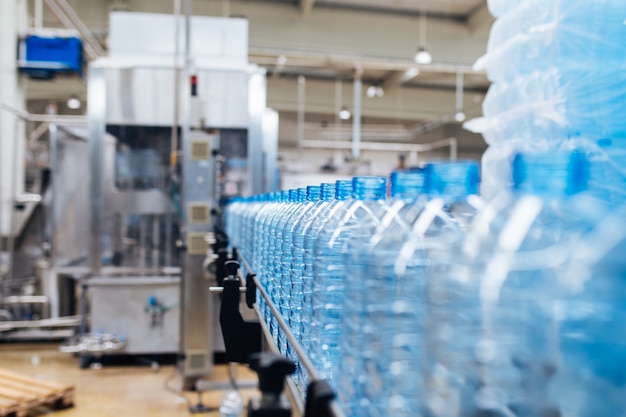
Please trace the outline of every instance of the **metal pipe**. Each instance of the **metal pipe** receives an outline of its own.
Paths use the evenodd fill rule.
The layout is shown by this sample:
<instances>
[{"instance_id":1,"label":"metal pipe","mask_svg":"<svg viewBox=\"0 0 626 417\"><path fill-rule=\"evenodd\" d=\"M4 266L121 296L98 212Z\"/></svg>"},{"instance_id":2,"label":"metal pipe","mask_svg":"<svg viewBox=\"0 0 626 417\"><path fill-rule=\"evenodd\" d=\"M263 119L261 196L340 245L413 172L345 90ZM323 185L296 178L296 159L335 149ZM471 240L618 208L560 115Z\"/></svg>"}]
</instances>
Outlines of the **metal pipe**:
<instances>
[{"instance_id":1,"label":"metal pipe","mask_svg":"<svg viewBox=\"0 0 626 417\"><path fill-rule=\"evenodd\" d=\"M146 267L147 251L147 240L148 242L147 235L147 215L140 215L139 224L139 236L138 240L139 246L139 267L141 268Z\"/></svg>"},{"instance_id":2,"label":"metal pipe","mask_svg":"<svg viewBox=\"0 0 626 417\"><path fill-rule=\"evenodd\" d=\"M46 304L50 301L47 296L9 296L2 299L3 303L8 305L15 304Z\"/></svg>"},{"instance_id":3,"label":"metal pipe","mask_svg":"<svg viewBox=\"0 0 626 417\"><path fill-rule=\"evenodd\" d=\"M44 122L39 124L36 128L31 131L28 138L28 145L29 149L34 147L36 143L42 135L48 131L48 128L49 124Z\"/></svg>"},{"instance_id":4,"label":"metal pipe","mask_svg":"<svg viewBox=\"0 0 626 417\"><path fill-rule=\"evenodd\" d=\"M313 52L308 53L295 50L291 51L283 49L279 50L267 48L256 48L249 51L249 61L259 65L270 66L274 66L278 57L282 55L286 58L290 66L303 68L327 68L331 66L338 68L353 68L355 60L357 58L363 70L372 71L404 71L417 69L421 74L432 73L437 73L456 74L459 70L464 74L485 76L487 72L480 70L475 70L469 65L464 65L442 64L436 63L425 65L416 64L407 60L403 61L395 61L387 59L364 59L360 57L348 55L331 55Z\"/></svg>"},{"instance_id":5,"label":"metal pipe","mask_svg":"<svg viewBox=\"0 0 626 417\"><path fill-rule=\"evenodd\" d=\"M106 131L106 80L103 68L91 67L89 72L88 93L89 137L88 147L89 151L90 173L90 253L89 265L92 273L97 275L101 268L104 200L104 182L102 177L104 170L104 143Z\"/></svg>"},{"instance_id":6,"label":"metal pipe","mask_svg":"<svg viewBox=\"0 0 626 417\"><path fill-rule=\"evenodd\" d=\"M295 407L297 411L297 415L302 416L304 415L305 408L300 394L292 378L288 377L286 380L287 393L292 403ZM261 319L259 322L266 341L270 351L277 354L281 354L280 350L274 341L271 332L268 327L266 323ZM255 306L255 311L259 317L263 317L263 315L259 309Z\"/></svg>"},{"instance_id":7,"label":"metal pipe","mask_svg":"<svg viewBox=\"0 0 626 417\"><path fill-rule=\"evenodd\" d=\"M170 177L172 178L175 173L176 163L175 157L178 150L178 130L180 122L180 86L181 82L180 57L180 21L181 7L180 0L174 0L175 30L175 43L174 66L175 77L174 90L174 121L171 132L170 155Z\"/></svg>"},{"instance_id":8,"label":"metal pipe","mask_svg":"<svg viewBox=\"0 0 626 417\"><path fill-rule=\"evenodd\" d=\"M335 125L340 131L342 128L342 120L339 114L342 108L343 104L343 82L340 78L335 81ZM333 156L333 164L339 164L341 160L341 152L337 149Z\"/></svg>"},{"instance_id":9,"label":"metal pipe","mask_svg":"<svg viewBox=\"0 0 626 417\"><path fill-rule=\"evenodd\" d=\"M212 286L208 288L210 292L216 294L222 294L224 290L224 287L218 286ZM246 291L246 287L240 287L240 289L239 289L241 293L245 293Z\"/></svg>"},{"instance_id":10,"label":"metal pipe","mask_svg":"<svg viewBox=\"0 0 626 417\"><path fill-rule=\"evenodd\" d=\"M155 214L151 216L152 220L152 264L154 267L158 267L159 263L160 231L160 226L159 215Z\"/></svg>"},{"instance_id":11,"label":"metal pipe","mask_svg":"<svg viewBox=\"0 0 626 417\"><path fill-rule=\"evenodd\" d=\"M8 112L20 119L30 122L51 123L55 123L63 125L80 125L87 124L89 121L87 116L74 116L50 114L32 114L22 110L17 109L5 103L0 103L0 109Z\"/></svg>"},{"instance_id":12,"label":"metal pipe","mask_svg":"<svg viewBox=\"0 0 626 417\"><path fill-rule=\"evenodd\" d=\"M303 75L299 75L297 79L297 148L301 151L303 142L305 137L305 101L306 79Z\"/></svg>"},{"instance_id":13,"label":"metal pipe","mask_svg":"<svg viewBox=\"0 0 626 417\"><path fill-rule=\"evenodd\" d=\"M358 160L360 158L361 144L361 120L362 88L361 71L357 71L354 81L353 96L353 119L352 156L354 160Z\"/></svg>"},{"instance_id":14,"label":"metal pipe","mask_svg":"<svg viewBox=\"0 0 626 417\"><path fill-rule=\"evenodd\" d=\"M424 152L447 147L450 147L450 159L456 159L457 153L457 139L453 137L448 138L424 144L407 144L380 142L360 142L360 150L390 151L388 152ZM353 146L353 142L347 141L315 140L305 140L303 144L303 148L332 149L351 149Z\"/></svg>"},{"instance_id":15,"label":"metal pipe","mask_svg":"<svg viewBox=\"0 0 626 417\"><path fill-rule=\"evenodd\" d=\"M456 105L455 107L456 113L455 117L463 113L463 98L464 80L464 76L462 72L458 71L456 75ZM461 119L457 121L462 121ZM463 114L463 118L465 117Z\"/></svg>"},{"instance_id":16,"label":"metal pipe","mask_svg":"<svg viewBox=\"0 0 626 417\"><path fill-rule=\"evenodd\" d=\"M13 228L15 210L11 207L9 208L8 225L7 250L8 254L8 267L6 275L7 280L10 282L14 279L14 259L15 243L16 237ZM18 150L19 146L13 146L12 170L13 174L12 179L17 177L18 170L21 165L18 160ZM11 203L17 200L17 185L14 179L11 183L9 195ZM19 123L22 122L18 119L14 119L14 137L19 138Z\"/></svg>"},{"instance_id":17,"label":"metal pipe","mask_svg":"<svg viewBox=\"0 0 626 417\"><path fill-rule=\"evenodd\" d=\"M90 59L92 60L105 55L105 52L86 25L82 21L71 6L64 0L45 0L47 5L55 15L68 29L72 29L78 31L84 41L83 45L86 52Z\"/></svg>"},{"instance_id":18,"label":"metal pipe","mask_svg":"<svg viewBox=\"0 0 626 417\"><path fill-rule=\"evenodd\" d=\"M49 261L51 266L55 264L55 253L57 248L55 244L56 224L56 207L58 198L59 186L58 181L55 177L58 173L58 129L56 124L48 124L49 135L50 157L50 170L52 174L50 176L50 185L52 193L50 201L50 207L48 211L49 228L50 234L48 238L50 246Z\"/></svg>"},{"instance_id":19,"label":"metal pipe","mask_svg":"<svg viewBox=\"0 0 626 417\"><path fill-rule=\"evenodd\" d=\"M172 263L171 254L172 256L172 226L173 228L172 219L172 213L165 213L165 232L164 255L164 267L170 267Z\"/></svg>"},{"instance_id":20,"label":"metal pipe","mask_svg":"<svg viewBox=\"0 0 626 417\"><path fill-rule=\"evenodd\" d=\"M253 279L262 297L263 297L282 330L285 332L285 336L296 353L301 363L307 371L311 380L319 379L319 375L317 371L300 344L293 335L288 325L284 320L277 308L255 275ZM242 258L241 258L245 268L248 271L252 271L248 263Z\"/></svg>"}]
</instances>

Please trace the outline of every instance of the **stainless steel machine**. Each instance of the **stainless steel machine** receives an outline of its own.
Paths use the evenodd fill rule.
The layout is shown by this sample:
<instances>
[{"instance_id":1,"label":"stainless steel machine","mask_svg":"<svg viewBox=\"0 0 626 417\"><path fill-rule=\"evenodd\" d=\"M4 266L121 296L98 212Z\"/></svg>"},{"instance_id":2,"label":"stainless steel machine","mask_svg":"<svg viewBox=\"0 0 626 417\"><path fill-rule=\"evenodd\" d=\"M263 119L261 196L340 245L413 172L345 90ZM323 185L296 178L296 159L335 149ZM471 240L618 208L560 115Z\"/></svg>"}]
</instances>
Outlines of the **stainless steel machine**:
<instances>
[{"instance_id":1,"label":"stainless steel machine","mask_svg":"<svg viewBox=\"0 0 626 417\"><path fill-rule=\"evenodd\" d=\"M159 15L116 12L111 14L110 55L92 62L89 67L88 90L90 197L89 277L85 282L91 295L90 322L91 334L117 335L121 353L180 353L180 367L187 389L197 378L211 374L213 353L223 349L217 317L218 299L208 291L214 277L202 266L210 251L210 235L219 221L220 201L231 196L269 191L274 183L278 120L276 113L266 108L265 71L247 62L247 20ZM114 153L106 152L107 136L115 138Z\"/></svg>"}]
</instances>

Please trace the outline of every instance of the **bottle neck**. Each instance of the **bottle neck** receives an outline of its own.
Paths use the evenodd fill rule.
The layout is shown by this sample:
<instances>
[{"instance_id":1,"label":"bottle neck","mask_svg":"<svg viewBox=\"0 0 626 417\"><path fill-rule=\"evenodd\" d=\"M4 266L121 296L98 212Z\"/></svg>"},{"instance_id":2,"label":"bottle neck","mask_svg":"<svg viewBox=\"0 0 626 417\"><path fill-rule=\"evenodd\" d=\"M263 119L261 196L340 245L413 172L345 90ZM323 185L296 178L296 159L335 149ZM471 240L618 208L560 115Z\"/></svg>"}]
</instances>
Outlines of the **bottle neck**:
<instances>
[{"instance_id":1,"label":"bottle neck","mask_svg":"<svg viewBox=\"0 0 626 417\"><path fill-rule=\"evenodd\" d=\"M336 188L335 184L329 183L323 183L321 186L321 199L324 201L331 201L335 199L336 192Z\"/></svg>"},{"instance_id":2,"label":"bottle neck","mask_svg":"<svg viewBox=\"0 0 626 417\"><path fill-rule=\"evenodd\" d=\"M308 186L307 189L307 201L311 202L315 202L321 199L321 187L319 186Z\"/></svg>"},{"instance_id":3,"label":"bottle neck","mask_svg":"<svg viewBox=\"0 0 626 417\"><path fill-rule=\"evenodd\" d=\"M353 189L352 186L352 181L341 180L336 182L336 187L335 191L337 200L345 201L351 198Z\"/></svg>"},{"instance_id":4,"label":"bottle neck","mask_svg":"<svg viewBox=\"0 0 626 417\"><path fill-rule=\"evenodd\" d=\"M438 197L443 199L447 202L452 202L466 199L468 196L478 194L479 172L478 164L473 161L460 161L458 162L443 162L428 164L425 169L426 183L427 194L431 197Z\"/></svg>"},{"instance_id":5,"label":"bottle neck","mask_svg":"<svg viewBox=\"0 0 626 417\"><path fill-rule=\"evenodd\" d=\"M424 171L420 169L421 170L403 171L394 171L391 175L391 198L411 201L416 199L425 192L425 178Z\"/></svg>"},{"instance_id":6,"label":"bottle neck","mask_svg":"<svg viewBox=\"0 0 626 417\"><path fill-rule=\"evenodd\" d=\"M515 158L513 164L513 173L514 191L519 194L531 194L550 199L567 197L587 190L588 170L588 164L585 156L580 152L556 152L548 154L518 154Z\"/></svg>"},{"instance_id":7,"label":"bottle neck","mask_svg":"<svg viewBox=\"0 0 626 417\"><path fill-rule=\"evenodd\" d=\"M370 177L361 176L353 178L353 198L360 200L367 201L384 200L386 196L387 186L387 182L385 177Z\"/></svg>"}]
</instances>

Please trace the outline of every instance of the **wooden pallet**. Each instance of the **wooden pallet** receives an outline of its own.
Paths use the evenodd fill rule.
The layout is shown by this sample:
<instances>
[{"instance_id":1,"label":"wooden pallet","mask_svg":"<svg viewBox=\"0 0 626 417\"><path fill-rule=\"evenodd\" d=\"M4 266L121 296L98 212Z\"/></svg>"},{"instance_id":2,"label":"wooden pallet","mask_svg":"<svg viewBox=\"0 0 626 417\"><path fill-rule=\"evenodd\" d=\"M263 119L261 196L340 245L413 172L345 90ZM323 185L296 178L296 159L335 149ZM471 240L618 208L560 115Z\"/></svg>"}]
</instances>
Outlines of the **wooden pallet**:
<instances>
[{"instance_id":1,"label":"wooden pallet","mask_svg":"<svg viewBox=\"0 0 626 417\"><path fill-rule=\"evenodd\" d=\"M73 406L74 386L61 384L56 382L44 381L23 376L19 374L0 368L0 417L24 417L28 415L29 411L36 407L45 406L55 409L61 409Z\"/></svg>"}]
</instances>

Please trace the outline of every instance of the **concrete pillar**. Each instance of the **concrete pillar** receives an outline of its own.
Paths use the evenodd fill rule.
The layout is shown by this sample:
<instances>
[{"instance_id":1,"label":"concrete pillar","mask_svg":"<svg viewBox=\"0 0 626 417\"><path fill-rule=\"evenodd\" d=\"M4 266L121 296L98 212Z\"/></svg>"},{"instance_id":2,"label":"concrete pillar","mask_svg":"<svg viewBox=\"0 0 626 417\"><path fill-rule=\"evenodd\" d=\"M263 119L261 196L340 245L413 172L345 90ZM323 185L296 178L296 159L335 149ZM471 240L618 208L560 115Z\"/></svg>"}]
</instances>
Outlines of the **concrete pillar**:
<instances>
[{"instance_id":1,"label":"concrete pillar","mask_svg":"<svg viewBox=\"0 0 626 417\"><path fill-rule=\"evenodd\" d=\"M23 192L24 182L24 171L23 167L24 153L24 123L20 121L12 114L4 110L0 110L0 236L6 236L10 234L10 224L11 214L14 197ZM1 0L0 5L0 102L13 108L20 110L25 110L25 101L23 83L18 74L17 69L16 50L19 32L26 28L26 0Z\"/></svg>"}]
</instances>

